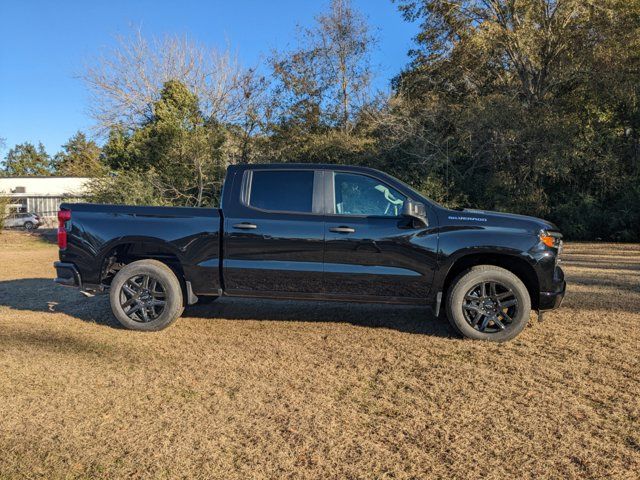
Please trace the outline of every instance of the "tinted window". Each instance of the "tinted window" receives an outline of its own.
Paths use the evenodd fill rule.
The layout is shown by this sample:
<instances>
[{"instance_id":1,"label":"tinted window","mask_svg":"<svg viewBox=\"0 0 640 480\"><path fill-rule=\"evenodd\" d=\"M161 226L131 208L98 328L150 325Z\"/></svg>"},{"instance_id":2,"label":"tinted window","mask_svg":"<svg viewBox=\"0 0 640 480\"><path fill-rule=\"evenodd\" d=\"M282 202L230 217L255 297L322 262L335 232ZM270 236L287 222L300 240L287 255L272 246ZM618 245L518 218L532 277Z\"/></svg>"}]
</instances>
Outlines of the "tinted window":
<instances>
[{"instance_id":1,"label":"tinted window","mask_svg":"<svg viewBox=\"0 0 640 480\"><path fill-rule=\"evenodd\" d=\"M314 175L314 171L281 171L253 170L249 200L249 204L254 207L267 210L278 211L303 212L312 212L312 206Z\"/></svg>"},{"instance_id":2,"label":"tinted window","mask_svg":"<svg viewBox=\"0 0 640 480\"><path fill-rule=\"evenodd\" d=\"M352 215L397 216L401 215L403 204L406 197L387 185L369 176L353 174L336 173L334 177L335 187L335 210L336 214Z\"/></svg>"}]
</instances>

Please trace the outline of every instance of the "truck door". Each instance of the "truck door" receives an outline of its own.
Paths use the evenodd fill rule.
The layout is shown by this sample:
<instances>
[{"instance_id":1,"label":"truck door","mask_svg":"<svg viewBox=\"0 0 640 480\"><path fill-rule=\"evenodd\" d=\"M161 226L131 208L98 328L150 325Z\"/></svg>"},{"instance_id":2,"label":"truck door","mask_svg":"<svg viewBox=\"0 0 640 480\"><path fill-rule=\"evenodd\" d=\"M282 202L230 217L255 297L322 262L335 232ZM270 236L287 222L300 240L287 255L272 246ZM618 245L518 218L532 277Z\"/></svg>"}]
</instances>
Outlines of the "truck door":
<instances>
[{"instance_id":1,"label":"truck door","mask_svg":"<svg viewBox=\"0 0 640 480\"><path fill-rule=\"evenodd\" d=\"M226 292L232 295L285 296L289 294L293 297L311 297L322 292L324 235L322 171L299 168L263 168L258 167L237 172L232 191L232 197L224 207L223 276Z\"/></svg>"},{"instance_id":2,"label":"truck door","mask_svg":"<svg viewBox=\"0 0 640 480\"><path fill-rule=\"evenodd\" d=\"M426 301L436 266L437 234L428 228L415 228L411 220L402 216L402 209L406 196L384 182L367 174L339 171L327 172L325 176L325 191L327 215L325 219L325 291L326 295L354 298L400 301Z\"/></svg>"}]
</instances>

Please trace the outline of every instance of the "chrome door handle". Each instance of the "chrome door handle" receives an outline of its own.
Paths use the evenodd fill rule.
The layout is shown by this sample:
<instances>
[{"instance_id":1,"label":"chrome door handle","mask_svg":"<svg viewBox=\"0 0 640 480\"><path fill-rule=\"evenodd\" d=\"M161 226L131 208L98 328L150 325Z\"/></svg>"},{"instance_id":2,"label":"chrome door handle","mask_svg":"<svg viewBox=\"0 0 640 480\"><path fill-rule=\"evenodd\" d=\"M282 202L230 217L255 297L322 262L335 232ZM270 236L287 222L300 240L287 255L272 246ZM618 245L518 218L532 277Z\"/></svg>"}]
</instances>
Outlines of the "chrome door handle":
<instances>
[{"instance_id":1,"label":"chrome door handle","mask_svg":"<svg viewBox=\"0 0 640 480\"><path fill-rule=\"evenodd\" d=\"M341 233L355 233L355 229L350 227L345 226L341 226L339 227L333 227L329 229L330 232Z\"/></svg>"},{"instance_id":2,"label":"chrome door handle","mask_svg":"<svg viewBox=\"0 0 640 480\"><path fill-rule=\"evenodd\" d=\"M242 223L235 224L234 223L233 228L240 229L257 229L257 225L250 223L246 222L242 222Z\"/></svg>"}]
</instances>

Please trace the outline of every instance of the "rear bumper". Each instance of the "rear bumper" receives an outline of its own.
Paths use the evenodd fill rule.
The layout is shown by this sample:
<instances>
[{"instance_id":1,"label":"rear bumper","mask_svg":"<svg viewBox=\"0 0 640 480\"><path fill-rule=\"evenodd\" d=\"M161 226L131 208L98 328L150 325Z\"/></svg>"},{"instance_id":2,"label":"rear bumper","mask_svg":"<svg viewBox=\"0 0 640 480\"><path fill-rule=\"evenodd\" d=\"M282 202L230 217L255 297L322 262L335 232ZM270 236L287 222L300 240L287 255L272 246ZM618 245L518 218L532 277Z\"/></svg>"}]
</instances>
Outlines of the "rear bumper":
<instances>
[{"instance_id":1,"label":"rear bumper","mask_svg":"<svg viewBox=\"0 0 640 480\"><path fill-rule=\"evenodd\" d=\"M56 277L54 280L54 282L64 286L82 288L82 282L80 274L74 264L65 262L54 262L54 267L56 270Z\"/></svg>"},{"instance_id":2,"label":"rear bumper","mask_svg":"<svg viewBox=\"0 0 640 480\"><path fill-rule=\"evenodd\" d=\"M553 290L549 292L540 292L538 306L538 311L543 311L555 309L560 307L566 292L566 282L564 279L564 273L560 267L556 267L554 272L553 285Z\"/></svg>"}]
</instances>

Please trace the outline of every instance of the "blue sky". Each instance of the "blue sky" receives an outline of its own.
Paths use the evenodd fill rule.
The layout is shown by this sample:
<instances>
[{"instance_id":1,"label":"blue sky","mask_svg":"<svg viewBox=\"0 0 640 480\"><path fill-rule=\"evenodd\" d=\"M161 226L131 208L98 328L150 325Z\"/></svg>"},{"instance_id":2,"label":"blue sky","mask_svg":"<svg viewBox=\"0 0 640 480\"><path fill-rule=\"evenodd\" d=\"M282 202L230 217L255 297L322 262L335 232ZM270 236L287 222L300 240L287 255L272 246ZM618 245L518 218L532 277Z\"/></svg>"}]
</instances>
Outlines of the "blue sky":
<instances>
[{"instance_id":1,"label":"blue sky","mask_svg":"<svg viewBox=\"0 0 640 480\"><path fill-rule=\"evenodd\" d=\"M148 0L58 0L0 0L0 136L6 139L7 148L0 152L0 159L17 143L42 141L49 153L54 154L78 128L91 133L92 120L88 115L88 99L84 85L77 77L84 65L103 50L113 45L117 35L128 35L140 28L145 36L172 34L186 35L204 44L225 48L228 44L244 65L258 65L272 49L282 49L293 43L297 25L311 25L314 17L328 5L328 0L234 0L184 1ZM407 53L418 28L404 21L391 0L353 0L354 6L363 12L376 32L379 42L371 60L379 75L374 80L374 87L388 89L389 80L408 63Z\"/></svg>"}]
</instances>

